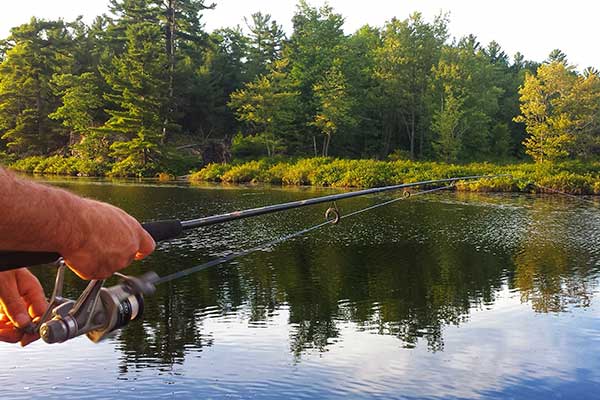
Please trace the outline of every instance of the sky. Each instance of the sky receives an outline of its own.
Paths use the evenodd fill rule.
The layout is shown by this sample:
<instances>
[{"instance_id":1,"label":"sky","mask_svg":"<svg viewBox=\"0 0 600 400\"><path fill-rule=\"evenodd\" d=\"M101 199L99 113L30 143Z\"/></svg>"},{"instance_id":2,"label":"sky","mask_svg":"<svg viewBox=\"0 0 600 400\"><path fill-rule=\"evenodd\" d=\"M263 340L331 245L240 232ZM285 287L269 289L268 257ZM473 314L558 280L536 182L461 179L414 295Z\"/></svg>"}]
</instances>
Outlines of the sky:
<instances>
[{"instance_id":1,"label":"sky","mask_svg":"<svg viewBox=\"0 0 600 400\"><path fill-rule=\"evenodd\" d=\"M568 60L581 70L588 66L600 67L600 54L596 41L600 34L600 25L597 20L600 10L600 2L593 0L498 0L494 1L478 0L329 0L329 4L345 18L344 30L349 34L365 24L380 26L393 17L405 20L413 11L420 11L428 21L441 12L448 12L450 16L449 33L456 38L469 34L475 34L484 45L495 39L510 56L519 50L528 60L543 61L553 49L558 48L567 54ZM107 11L108 0L21 0L10 3L0 15L0 37L6 37L11 27L27 22L31 16L49 19L62 18L69 21L82 14L86 22L92 21L95 16ZM268 13L290 33L291 19L296 9L297 0L211 0L217 3L216 9L205 13L203 18L209 31L217 28L244 24L243 18L257 11ZM316 6L324 4L324 0L308 0L309 4Z\"/></svg>"}]
</instances>

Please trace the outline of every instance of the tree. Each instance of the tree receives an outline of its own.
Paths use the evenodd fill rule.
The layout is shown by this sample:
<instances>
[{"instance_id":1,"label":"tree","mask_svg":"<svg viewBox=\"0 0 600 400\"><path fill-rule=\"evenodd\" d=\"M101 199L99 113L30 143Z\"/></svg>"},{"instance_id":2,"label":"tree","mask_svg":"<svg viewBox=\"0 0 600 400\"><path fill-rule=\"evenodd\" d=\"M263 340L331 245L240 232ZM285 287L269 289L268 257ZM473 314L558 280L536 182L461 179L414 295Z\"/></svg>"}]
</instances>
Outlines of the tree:
<instances>
[{"instance_id":1,"label":"tree","mask_svg":"<svg viewBox=\"0 0 600 400\"><path fill-rule=\"evenodd\" d=\"M163 124L163 130L164 140L168 139L169 131L166 127L179 128L173 123L180 119L180 114L186 103L185 99L189 96L190 77L193 73L193 66L198 67L194 60L206 44L207 38L200 19L200 13L205 10L214 9L215 4L206 5L204 0L153 0L160 11L159 16L159 21L164 34L165 53L168 65L167 77L168 81L167 94L167 110Z\"/></svg>"},{"instance_id":2,"label":"tree","mask_svg":"<svg viewBox=\"0 0 600 400\"><path fill-rule=\"evenodd\" d=\"M110 66L101 69L102 75L111 89L110 93L105 94L105 98L115 106L106 110L109 116L108 122L97 131L112 134L115 140L111 146L112 155L117 161L112 172L119 175L140 175L156 171L161 162L161 152L160 145L163 141L165 127L166 101L168 94L167 58L164 51L164 37L158 22L157 11L149 6L147 0L131 0L126 2L125 14L130 9L137 13L137 19L126 27L124 52L121 56L114 58Z\"/></svg>"},{"instance_id":3,"label":"tree","mask_svg":"<svg viewBox=\"0 0 600 400\"><path fill-rule=\"evenodd\" d=\"M342 29L343 21L342 16L334 12L330 6L326 5L320 8L315 8L308 5L305 0L300 0L295 14L292 20L294 30L283 51L283 57L289 65L288 69L289 73L288 79L296 85L300 96L297 113L300 124L300 135L293 140L298 143L293 147L300 147L306 152L313 147L319 133L311 123L315 118L319 104L319 100L314 93L315 86L333 65L335 59L342 59L345 51L346 38Z\"/></svg>"},{"instance_id":4,"label":"tree","mask_svg":"<svg viewBox=\"0 0 600 400\"><path fill-rule=\"evenodd\" d=\"M528 136L523 143L527 153L537 162L550 161L567 156L569 147L574 142L573 131L575 123L568 111L568 106L569 93L577 78L573 72L573 68L568 66L563 61L556 61L540 66L537 71L537 76L530 74L526 76L524 84L520 90L521 114L515 118L515 122L521 122L525 124Z\"/></svg>"},{"instance_id":5,"label":"tree","mask_svg":"<svg viewBox=\"0 0 600 400\"><path fill-rule=\"evenodd\" d=\"M232 93L229 107L233 109L238 119L250 125L255 134L261 137L264 141L268 156L273 155L275 149L286 133L287 129L294 121L299 92L289 85L286 75L287 64L285 60L275 62L274 68L269 75L259 76L255 81L247 83L243 88Z\"/></svg>"},{"instance_id":6,"label":"tree","mask_svg":"<svg viewBox=\"0 0 600 400\"><path fill-rule=\"evenodd\" d=\"M437 133L437 137L433 144L433 149L440 159L446 162L452 162L457 161L462 145L462 136L466 130L463 125L463 101L459 98L455 97L453 93L451 92L445 94L441 109L433 115L432 128L433 132Z\"/></svg>"},{"instance_id":7,"label":"tree","mask_svg":"<svg viewBox=\"0 0 600 400\"><path fill-rule=\"evenodd\" d=\"M56 109L59 101L52 91L50 83L54 74L68 72L71 64L72 57L70 51L71 37L63 21L46 21L32 18L30 22L12 29L8 39L6 55L0 66L0 133L9 150L18 154L46 154L61 149L67 142L61 125L47 116Z\"/></svg>"},{"instance_id":8,"label":"tree","mask_svg":"<svg viewBox=\"0 0 600 400\"><path fill-rule=\"evenodd\" d=\"M70 145L79 142L94 126L98 126L104 119L104 114L103 109L104 103L98 82L98 77L93 73L87 72L78 76L70 74L55 75L52 80L52 84L56 95L61 96L62 104L52 113L48 115L49 118L61 121L64 126L70 130ZM87 154L91 158L95 157L91 154Z\"/></svg>"},{"instance_id":9,"label":"tree","mask_svg":"<svg viewBox=\"0 0 600 400\"><path fill-rule=\"evenodd\" d=\"M322 155L326 157L329 153L329 148L332 136L338 132L340 128L352 126L357 123L352 113L353 104L353 100L348 93L348 87L346 79L339 66L341 62L337 61L333 65L326 73L323 79L315 84L313 88L313 92L318 100L318 108L314 120L311 124L315 126L325 135L325 139L323 143Z\"/></svg>"},{"instance_id":10,"label":"tree","mask_svg":"<svg viewBox=\"0 0 600 400\"><path fill-rule=\"evenodd\" d=\"M436 123L432 125L434 135L440 135L440 126L453 125L449 123L440 125L440 121L447 119L452 122L455 118L459 118L460 134L453 136L454 141L460 141L460 153L457 157L462 160L475 160L490 156L491 152L493 117L498 110L498 101L503 91L495 85L495 69L474 36L462 38L456 46L446 46L443 50L439 63L433 69L434 78L431 89L430 105L436 107L433 112ZM434 148L434 154L439 157L448 158L448 152L436 153ZM443 149L439 145L441 138L434 136L438 150ZM447 110L448 99L453 106ZM444 138L443 142L447 143L448 139ZM451 113L447 117L442 114Z\"/></svg>"},{"instance_id":11,"label":"tree","mask_svg":"<svg viewBox=\"0 0 600 400\"><path fill-rule=\"evenodd\" d=\"M546 61L546 63L550 64L555 62L562 63L566 65L567 63L567 58L566 54L559 49L555 49L550 52L550 53Z\"/></svg>"},{"instance_id":12,"label":"tree","mask_svg":"<svg viewBox=\"0 0 600 400\"><path fill-rule=\"evenodd\" d=\"M341 60L343 73L346 79L348 96L353 102L352 114L356 123L344 128L344 134L337 139L337 153L343 156L371 158L381 154L382 132L381 110L385 107L385 100L381 95L378 79L375 75L376 65L375 55L381 44L381 33L379 29L368 26L363 26L348 38L345 48L344 56ZM344 152L340 154L340 149Z\"/></svg>"},{"instance_id":13,"label":"tree","mask_svg":"<svg viewBox=\"0 0 600 400\"><path fill-rule=\"evenodd\" d=\"M377 68L375 73L380 82L382 95L386 100L387 105L384 109L383 119L385 134L383 150L383 156L387 155L391 149L393 137L402 133L406 135L405 145L412 159L417 156L417 145L419 154L423 153L425 131L429 125L430 121L426 106L427 90L430 85L432 76L432 67L438 63L442 46L447 37L447 21L445 16L439 16L430 24L424 21L420 13L415 13L403 22L394 18L384 26L382 35L383 43L376 55ZM397 139L396 144L401 145L401 141Z\"/></svg>"},{"instance_id":14,"label":"tree","mask_svg":"<svg viewBox=\"0 0 600 400\"><path fill-rule=\"evenodd\" d=\"M282 27L275 22L271 20L271 15L258 12L251 15L251 21L245 20L246 25L250 32L248 36L248 53L246 66L247 72L247 78L249 81L254 80L257 76L265 74L269 71L271 65L277 60L281 58L281 51L285 35Z\"/></svg>"}]
</instances>

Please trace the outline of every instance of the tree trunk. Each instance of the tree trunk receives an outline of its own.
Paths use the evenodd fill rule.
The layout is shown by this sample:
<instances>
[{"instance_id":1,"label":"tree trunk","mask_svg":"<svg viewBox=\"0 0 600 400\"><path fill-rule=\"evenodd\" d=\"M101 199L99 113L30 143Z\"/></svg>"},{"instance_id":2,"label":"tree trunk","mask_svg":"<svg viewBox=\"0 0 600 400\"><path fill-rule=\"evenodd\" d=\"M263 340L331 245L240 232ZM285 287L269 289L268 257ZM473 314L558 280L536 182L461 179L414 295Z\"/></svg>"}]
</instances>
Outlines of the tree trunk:
<instances>
[{"instance_id":1,"label":"tree trunk","mask_svg":"<svg viewBox=\"0 0 600 400\"><path fill-rule=\"evenodd\" d=\"M327 157L328 157L328 151L330 143L331 138L331 134L328 134L326 137L326 139L324 145L324 156Z\"/></svg>"},{"instance_id":2,"label":"tree trunk","mask_svg":"<svg viewBox=\"0 0 600 400\"><path fill-rule=\"evenodd\" d=\"M161 140L162 143L167 140L167 128L168 122L174 111L173 100L174 102L174 81L175 59L175 36L176 26L175 3L178 0L168 0L167 19L167 23L165 35L166 35L166 51L169 65L168 66L168 109L163 124L163 136Z\"/></svg>"},{"instance_id":3,"label":"tree trunk","mask_svg":"<svg viewBox=\"0 0 600 400\"><path fill-rule=\"evenodd\" d=\"M410 140L410 151L411 159L415 160L415 133L416 135L415 128L415 115L414 111L411 111L411 118L409 130Z\"/></svg>"}]
</instances>

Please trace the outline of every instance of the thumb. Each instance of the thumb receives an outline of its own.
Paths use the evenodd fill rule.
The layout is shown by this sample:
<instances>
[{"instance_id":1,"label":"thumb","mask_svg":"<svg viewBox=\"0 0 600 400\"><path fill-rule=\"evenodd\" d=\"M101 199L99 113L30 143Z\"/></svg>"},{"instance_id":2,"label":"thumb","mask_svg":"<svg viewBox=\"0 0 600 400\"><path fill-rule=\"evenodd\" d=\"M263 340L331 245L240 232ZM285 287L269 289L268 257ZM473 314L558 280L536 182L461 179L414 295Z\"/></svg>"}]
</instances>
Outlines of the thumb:
<instances>
[{"instance_id":1,"label":"thumb","mask_svg":"<svg viewBox=\"0 0 600 400\"><path fill-rule=\"evenodd\" d=\"M135 256L135 260L140 260L144 258L153 252L156 246L155 241L149 233L143 229L141 229L140 234L140 241L139 248Z\"/></svg>"}]
</instances>

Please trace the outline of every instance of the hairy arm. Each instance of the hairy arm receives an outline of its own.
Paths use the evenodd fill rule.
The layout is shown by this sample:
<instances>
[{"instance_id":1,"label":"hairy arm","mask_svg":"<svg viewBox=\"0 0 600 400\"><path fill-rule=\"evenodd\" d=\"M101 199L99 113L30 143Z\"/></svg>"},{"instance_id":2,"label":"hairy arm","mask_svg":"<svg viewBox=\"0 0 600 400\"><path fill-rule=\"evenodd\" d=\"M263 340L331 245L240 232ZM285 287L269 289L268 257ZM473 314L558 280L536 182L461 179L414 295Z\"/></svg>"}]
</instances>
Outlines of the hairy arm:
<instances>
[{"instance_id":1,"label":"hairy arm","mask_svg":"<svg viewBox=\"0 0 600 400\"><path fill-rule=\"evenodd\" d=\"M112 273L127 266L135 259L143 258L154 250L155 244L153 240L135 219L120 209L107 204L79 197L64 190L23 180L0 168L0 250L57 252L63 256L68 266L84 279L101 279L109 277Z\"/></svg>"},{"instance_id":2,"label":"hairy arm","mask_svg":"<svg viewBox=\"0 0 600 400\"><path fill-rule=\"evenodd\" d=\"M69 216L71 210L76 210L80 208L84 200L61 190L19 179L7 171L0 169L0 208L2 215L0 222L0 249L20 251L44 251L61 252L64 246L64 242L72 240L77 234L73 219L78 218L73 215ZM79 230L84 229L80 225Z\"/></svg>"}]
</instances>

